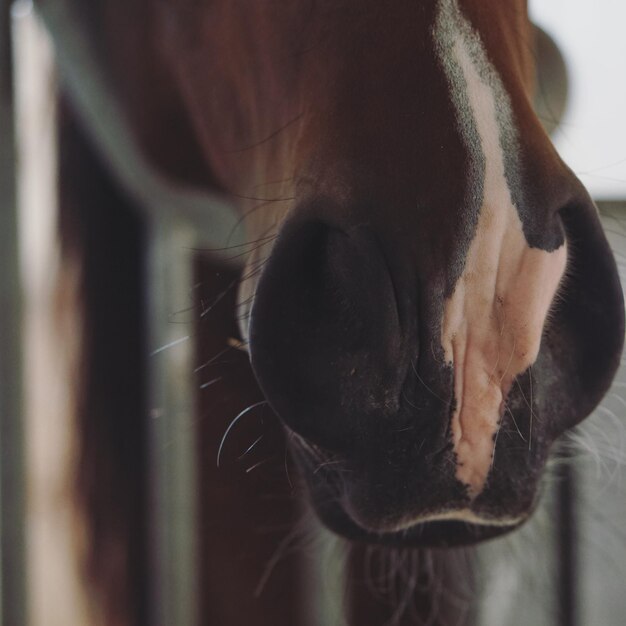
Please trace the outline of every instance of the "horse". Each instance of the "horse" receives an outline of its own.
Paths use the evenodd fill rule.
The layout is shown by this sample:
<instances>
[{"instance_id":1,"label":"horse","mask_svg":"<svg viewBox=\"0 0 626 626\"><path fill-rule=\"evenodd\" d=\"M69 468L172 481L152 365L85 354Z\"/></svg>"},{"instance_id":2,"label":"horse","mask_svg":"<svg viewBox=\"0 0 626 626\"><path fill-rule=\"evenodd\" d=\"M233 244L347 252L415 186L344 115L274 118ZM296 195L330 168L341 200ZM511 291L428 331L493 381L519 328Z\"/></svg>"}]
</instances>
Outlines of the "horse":
<instances>
[{"instance_id":1,"label":"horse","mask_svg":"<svg viewBox=\"0 0 626 626\"><path fill-rule=\"evenodd\" d=\"M385 4L366 0L233 3L187 0L108 1L81 7L143 153L172 179L220 191L236 202L249 246L236 300L240 334L263 397L281 421L310 502L325 526L352 541L398 547L445 548L475 544L519 529L536 509L544 467L557 439L588 416L606 393L619 363L624 337L623 298L615 264L589 194L556 152L533 108L534 74L531 31L525 1L434 0Z\"/></svg>"},{"instance_id":2,"label":"horse","mask_svg":"<svg viewBox=\"0 0 626 626\"><path fill-rule=\"evenodd\" d=\"M623 335L622 296L612 258L587 193L558 158L533 112L529 92L532 75L523 5L483 6L445 2L393 8L314 5L305 23L302 10L280 15L272 4L242 12L221 7L164 8L173 66L213 171L227 191L265 203L246 219L251 240L279 234L269 255L265 245L252 254L239 296L249 310L242 335L249 341L252 366L266 398L294 435L293 446L320 515L330 526L352 537L450 544L495 535L522 524L534 506L539 475L555 438L590 413L605 392L618 362ZM518 437L498 439L501 429L519 431ZM201 70L202 58L222 60ZM254 57L261 67L245 65ZM219 113L231 109L228 121Z\"/></svg>"}]
</instances>

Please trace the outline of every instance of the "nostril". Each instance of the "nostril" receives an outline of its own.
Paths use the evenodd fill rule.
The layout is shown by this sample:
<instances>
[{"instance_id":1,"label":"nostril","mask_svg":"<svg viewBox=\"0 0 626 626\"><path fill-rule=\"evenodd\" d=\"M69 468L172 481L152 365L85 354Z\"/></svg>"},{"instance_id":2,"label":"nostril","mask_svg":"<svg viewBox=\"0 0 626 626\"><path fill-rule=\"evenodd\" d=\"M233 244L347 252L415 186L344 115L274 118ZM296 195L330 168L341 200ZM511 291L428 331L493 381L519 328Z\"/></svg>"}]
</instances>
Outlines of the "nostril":
<instances>
[{"instance_id":1,"label":"nostril","mask_svg":"<svg viewBox=\"0 0 626 626\"><path fill-rule=\"evenodd\" d=\"M347 233L321 221L290 222L284 228L259 281L252 310L250 326L250 350L252 365L260 385L273 408L291 429L315 442L332 449L344 448L352 441L369 415L385 408L397 375L398 323L394 292L384 259L373 235L362 227Z\"/></svg>"}]
</instances>

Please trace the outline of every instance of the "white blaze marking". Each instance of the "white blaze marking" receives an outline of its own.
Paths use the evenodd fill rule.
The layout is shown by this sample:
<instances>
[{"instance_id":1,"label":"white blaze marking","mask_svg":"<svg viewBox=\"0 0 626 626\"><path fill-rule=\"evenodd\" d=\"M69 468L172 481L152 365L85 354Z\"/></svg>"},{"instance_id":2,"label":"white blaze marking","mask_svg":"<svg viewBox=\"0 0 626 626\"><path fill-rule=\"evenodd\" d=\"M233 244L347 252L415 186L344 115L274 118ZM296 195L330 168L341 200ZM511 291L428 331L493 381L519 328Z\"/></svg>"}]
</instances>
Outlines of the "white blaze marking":
<instances>
[{"instance_id":1,"label":"white blaze marking","mask_svg":"<svg viewBox=\"0 0 626 626\"><path fill-rule=\"evenodd\" d=\"M515 377L525 371L536 359L546 318L566 266L567 254L565 245L552 253L529 248L505 176L505 165L501 142L500 124L511 118L508 98L478 39L453 3L442 1L442 12L435 37L447 37L447 43L466 83L465 99L469 105L485 159L484 193L475 235L468 252L463 272L445 306L442 328L442 344L447 359L454 367L456 409L452 418L452 436L457 459L456 477L469 487L470 495L475 496L483 489L495 450L495 438L507 395ZM461 110L458 94L454 98L458 111L459 124L472 153L471 138L466 127L468 110ZM450 63L443 60L452 89L460 87L458 77L453 77ZM456 25L450 48L450 21Z\"/></svg>"}]
</instances>

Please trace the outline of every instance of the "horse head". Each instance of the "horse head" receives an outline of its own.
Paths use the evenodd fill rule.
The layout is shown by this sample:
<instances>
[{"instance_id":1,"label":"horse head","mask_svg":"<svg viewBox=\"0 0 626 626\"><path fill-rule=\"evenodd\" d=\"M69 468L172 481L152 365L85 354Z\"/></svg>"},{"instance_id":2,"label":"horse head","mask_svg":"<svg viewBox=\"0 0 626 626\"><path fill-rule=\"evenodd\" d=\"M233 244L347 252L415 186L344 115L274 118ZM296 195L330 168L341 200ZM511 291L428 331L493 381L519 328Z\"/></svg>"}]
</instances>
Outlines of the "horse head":
<instances>
[{"instance_id":1,"label":"horse head","mask_svg":"<svg viewBox=\"0 0 626 626\"><path fill-rule=\"evenodd\" d=\"M240 299L253 369L268 401L284 423L315 508L326 525L352 539L418 545L449 545L476 542L516 528L528 518L536 505L543 468L555 439L589 415L607 390L619 362L624 332L623 300L615 264L589 194L557 154L533 109L532 33L524 0L339 1L281 3L270 0L259 3L188 2L165 9L170 57L206 155L221 186L240 201L249 240L257 242L242 279Z\"/></svg>"}]
</instances>

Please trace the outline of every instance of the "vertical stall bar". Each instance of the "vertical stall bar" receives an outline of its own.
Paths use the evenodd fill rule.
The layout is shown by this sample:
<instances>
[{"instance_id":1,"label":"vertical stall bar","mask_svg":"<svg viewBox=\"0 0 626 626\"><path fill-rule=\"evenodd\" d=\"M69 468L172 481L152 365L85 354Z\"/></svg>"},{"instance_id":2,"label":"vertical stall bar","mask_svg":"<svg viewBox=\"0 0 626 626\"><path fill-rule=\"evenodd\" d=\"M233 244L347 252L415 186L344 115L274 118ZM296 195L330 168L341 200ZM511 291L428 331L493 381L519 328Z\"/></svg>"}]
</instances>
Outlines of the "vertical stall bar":
<instances>
[{"instance_id":1,"label":"vertical stall bar","mask_svg":"<svg viewBox=\"0 0 626 626\"><path fill-rule=\"evenodd\" d=\"M191 307L193 294L191 254L194 238L190 229L173 218L155 218L150 226L147 258L149 337L148 371L149 375L149 477L152 572L153 577L150 604L153 611L151 626L170 626L174 624L194 626L198 623L197 546L197 474L194 408L192 388L193 362L192 313L184 311Z\"/></svg>"},{"instance_id":2,"label":"vertical stall bar","mask_svg":"<svg viewBox=\"0 0 626 626\"><path fill-rule=\"evenodd\" d=\"M309 532L312 539L312 549L310 554L301 555L303 587L301 626L345 626L350 608L349 603L348 582L346 575L348 564L348 549L339 538L323 527L310 510L307 515Z\"/></svg>"},{"instance_id":3,"label":"vertical stall bar","mask_svg":"<svg viewBox=\"0 0 626 626\"><path fill-rule=\"evenodd\" d=\"M11 2L2 0L0 6L0 531L1 535L0 574L0 623L4 626L20 626L26 624L24 549L24 498L22 388L21 290L18 254L14 118L10 24Z\"/></svg>"},{"instance_id":4,"label":"vertical stall bar","mask_svg":"<svg viewBox=\"0 0 626 626\"><path fill-rule=\"evenodd\" d=\"M574 473L573 492L571 499L575 514L576 548L574 568L576 587L570 592L575 596L577 624L601 624L605 626L621 626L624 622L624 595L626 575L626 543L622 525L626 515L626 499L624 495L626 483L626 431L624 427L626 414L626 359L622 355L622 360L612 387L592 415L579 426L575 442L576 448L572 460ZM598 202L601 221L617 262L622 287L626 292L626 201L617 198Z\"/></svg>"},{"instance_id":5,"label":"vertical stall bar","mask_svg":"<svg viewBox=\"0 0 626 626\"><path fill-rule=\"evenodd\" d=\"M575 626L579 623L578 590L578 541L576 525L577 518L576 501L577 503L576 490L577 478L574 463L569 459L561 469L559 478L558 493L558 519L559 531L557 545L559 556L559 580L558 597L560 618L559 622L560 626Z\"/></svg>"}]
</instances>

